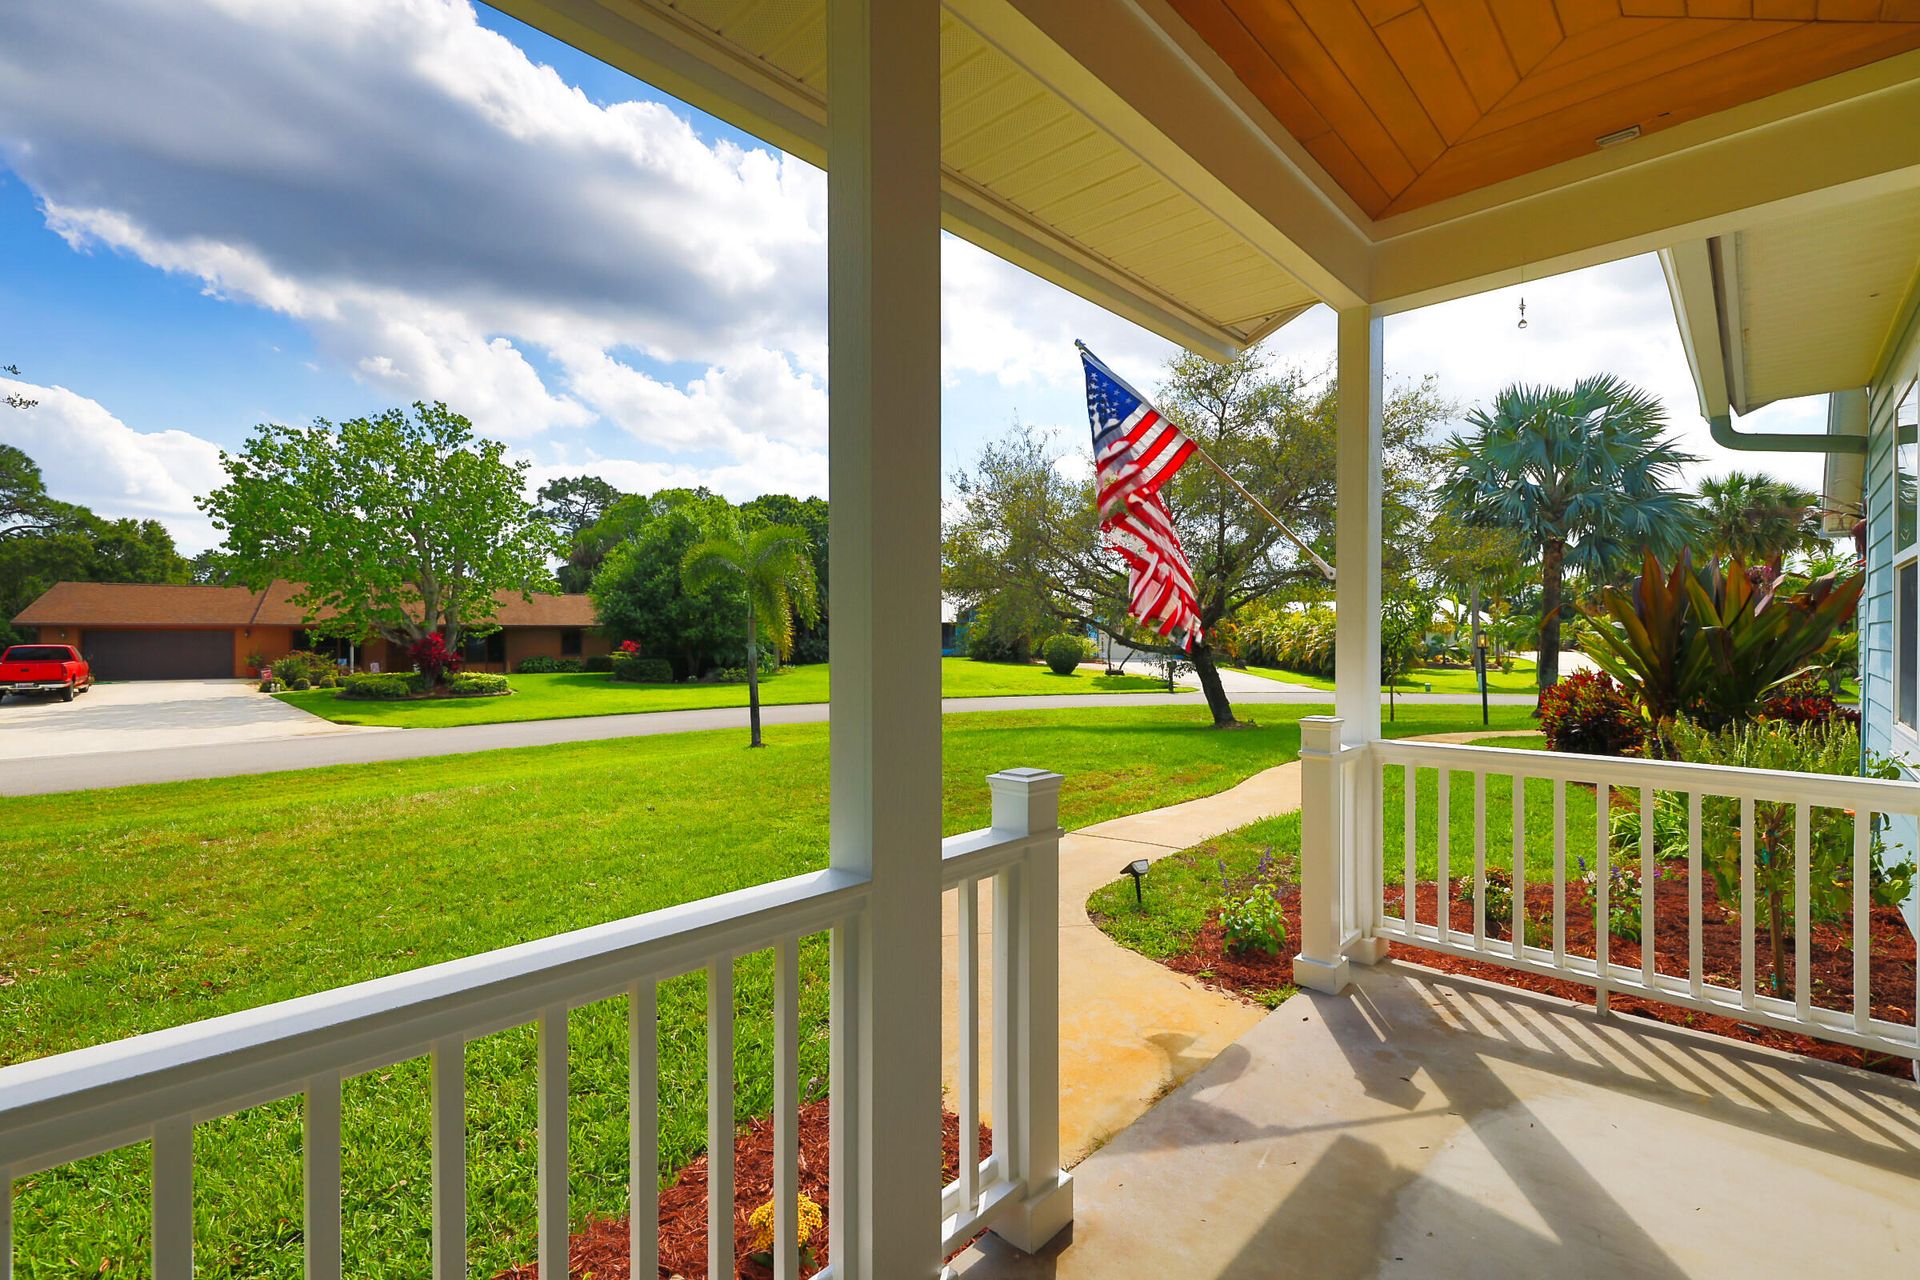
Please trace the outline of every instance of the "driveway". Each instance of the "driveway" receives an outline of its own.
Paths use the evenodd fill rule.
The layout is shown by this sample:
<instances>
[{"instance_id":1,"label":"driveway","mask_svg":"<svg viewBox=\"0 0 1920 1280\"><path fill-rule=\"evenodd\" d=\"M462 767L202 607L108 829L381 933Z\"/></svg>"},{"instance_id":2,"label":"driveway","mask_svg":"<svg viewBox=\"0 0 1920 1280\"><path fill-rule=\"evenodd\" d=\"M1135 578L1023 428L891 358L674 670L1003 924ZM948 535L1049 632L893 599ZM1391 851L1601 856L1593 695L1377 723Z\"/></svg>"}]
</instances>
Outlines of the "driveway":
<instances>
[{"instance_id":1,"label":"driveway","mask_svg":"<svg viewBox=\"0 0 1920 1280\"><path fill-rule=\"evenodd\" d=\"M55 760L66 757L135 752L169 754L211 747L244 748L254 743L328 735L394 732L333 724L261 694L247 681L138 681L96 685L71 703L35 696L0 699L0 760Z\"/></svg>"}]
</instances>

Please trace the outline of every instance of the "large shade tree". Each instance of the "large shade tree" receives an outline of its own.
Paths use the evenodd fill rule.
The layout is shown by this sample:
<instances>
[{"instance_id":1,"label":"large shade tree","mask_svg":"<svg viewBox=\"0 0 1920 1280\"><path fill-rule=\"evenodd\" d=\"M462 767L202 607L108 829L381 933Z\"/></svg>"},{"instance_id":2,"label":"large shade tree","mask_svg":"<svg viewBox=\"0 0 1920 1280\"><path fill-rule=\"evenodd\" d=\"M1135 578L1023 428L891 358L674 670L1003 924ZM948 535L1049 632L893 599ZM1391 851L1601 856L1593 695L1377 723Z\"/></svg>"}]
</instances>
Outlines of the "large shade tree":
<instances>
[{"instance_id":1,"label":"large shade tree","mask_svg":"<svg viewBox=\"0 0 1920 1280\"><path fill-rule=\"evenodd\" d=\"M1125 566L1106 549L1098 527L1087 437L1075 451L1084 465L1063 473L1059 451L1043 435L1018 425L985 447L973 467L954 476L956 495L944 535L944 590L960 601L1043 611L1075 630L1092 629L1150 654L1191 660L1217 726L1236 722L1217 670L1219 655L1207 641L1186 652L1127 623ZM1337 439L1334 380L1274 367L1257 350L1220 364L1187 354L1171 361L1156 399L1157 407L1204 447L1324 558L1332 555ZM1319 571L1242 496L1201 463L1188 464L1163 490L1195 577L1202 628L1209 635L1246 604L1284 592L1325 589ZM1429 380L1394 390L1385 407L1383 437L1387 579L1402 582L1409 573L1408 534L1417 515L1426 434L1448 413Z\"/></svg>"},{"instance_id":2,"label":"large shade tree","mask_svg":"<svg viewBox=\"0 0 1920 1280\"><path fill-rule=\"evenodd\" d=\"M818 590L806 532L795 525L771 524L743 531L736 528L690 547L680 563L681 575L689 590L718 589L741 598L745 607L745 647L750 716L750 747L762 747L759 683L760 644L767 641L779 657L785 658L793 646L795 617L806 623L818 618Z\"/></svg>"},{"instance_id":3,"label":"large shade tree","mask_svg":"<svg viewBox=\"0 0 1920 1280\"><path fill-rule=\"evenodd\" d=\"M1675 488L1681 466L1692 461L1667 434L1665 411L1655 396L1612 375L1593 375L1567 388L1515 384L1500 391L1489 406L1469 411L1466 432L1453 434L1442 449L1443 477L1438 491L1442 505L1470 524L1519 531L1541 575L1538 681L1542 688L1557 681L1563 608L1563 582L1570 567L1601 580L1636 562L1645 550L1665 558L1686 544L1695 526L1691 500Z\"/></svg>"},{"instance_id":4,"label":"large shade tree","mask_svg":"<svg viewBox=\"0 0 1920 1280\"><path fill-rule=\"evenodd\" d=\"M602 519L625 495L605 480L591 475L559 477L541 486L535 495L539 510L566 542L566 557L557 574L563 591L584 592L589 586L605 549L582 541L582 534Z\"/></svg>"},{"instance_id":5,"label":"large shade tree","mask_svg":"<svg viewBox=\"0 0 1920 1280\"><path fill-rule=\"evenodd\" d=\"M1796 552L1821 550L1825 544L1819 533L1819 514L1817 495L1796 485L1763 474L1734 470L1724 476L1703 479L1698 487L1699 544L1711 560L1737 559L1750 566L1766 566L1772 576L1778 576L1787 557Z\"/></svg>"},{"instance_id":6,"label":"large shade tree","mask_svg":"<svg viewBox=\"0 0 1920 1280\"><path fill-rule=\"evenodd\" d=\"M440 403L415 403L411 413L398 409L337 424L319 419L310 428L262 424L238 454L221 453L228 482L198 502L224 536L223 556L232 573L256 588L279 576L303 585L294 598L318 628L350 636L375 632L407 646L438 633L453 650L467 637L493 629L501 594L531 595L557 586L547 564L561 549L553 527L525 497L526 464L507 462L502 444L477 437L469 421Z\"/></svg>"},{"instance_id":7,"label":"large shade tree","mask_svg":"<svg viewBox=\"0 0 1920 1280\"><path fill-rule=\"evenodd\" d=\"M614 641L635 641L646 654L669 660L678 678L697 678L716 665L733 665L744 623L744 603L717 584L688 588L679 569L689 550L708 538L727 535L736 529L739 514L729 502L705 489L670 489L623 499L583 535L607 547L589 589L600 626Z\"/></svg>"}]
</instances>

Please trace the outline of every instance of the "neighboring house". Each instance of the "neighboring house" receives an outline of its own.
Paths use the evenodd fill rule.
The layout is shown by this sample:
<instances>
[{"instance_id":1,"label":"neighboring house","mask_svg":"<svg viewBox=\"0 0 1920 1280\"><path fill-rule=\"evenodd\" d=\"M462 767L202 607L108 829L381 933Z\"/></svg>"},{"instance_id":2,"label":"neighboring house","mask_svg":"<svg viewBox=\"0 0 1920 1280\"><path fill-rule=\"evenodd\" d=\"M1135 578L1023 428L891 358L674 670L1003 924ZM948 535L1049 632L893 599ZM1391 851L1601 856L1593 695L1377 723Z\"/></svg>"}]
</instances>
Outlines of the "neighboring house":
<instances>
[{"instance_id":1,"label":"neighboring house","mask_svg":"<svg viewBox=\"0 0 1920 1280\"><path fill-rule=\"evenodd\" d=\"M74 644L89 659L99 677L105 680L245 677L256 673L256 660L267 664L294 649L312 649L352 657L359 666L377 664L383 670L408 669L405 647L377 638L350 648L346 642L307 633L313 619L293 601L296 585L278 579L265 590L195 585L64 582L56 584L13 619L16 626L34 626L41 640ZM469 669L506 672L532 656L582 658L610 652L609 638L594 630L595 616L588 596L537 594L530 599L503 592L495 632L466 646Z\"/></svg>"},{"instance_id":2,"label":"neighboring house","mask_svg":"<svg viewBox=\"0 0 1920 1280\"><path fill-rule=\"evenodd\" d=\"M1824 509L1827 534L1852 537L1865 556L1867 580L1858 615L1863 750L1869 757L1896 759L1911 778L1920 779L1920 454L1920 274L1920 198L1902 188L1854 202L1675 247L1660 255L1705 416L1718 443L1734 448L1825 453ZM1745 433L1735 429L1734 418L1776 401L1826 394L1826 430L1818 434ZM1908 851L1920 846L1912 819L1889 819L1890 838ZM1920 928L1920 904L1909 898L1908 916Z\"/></svg>"}]
</instances>

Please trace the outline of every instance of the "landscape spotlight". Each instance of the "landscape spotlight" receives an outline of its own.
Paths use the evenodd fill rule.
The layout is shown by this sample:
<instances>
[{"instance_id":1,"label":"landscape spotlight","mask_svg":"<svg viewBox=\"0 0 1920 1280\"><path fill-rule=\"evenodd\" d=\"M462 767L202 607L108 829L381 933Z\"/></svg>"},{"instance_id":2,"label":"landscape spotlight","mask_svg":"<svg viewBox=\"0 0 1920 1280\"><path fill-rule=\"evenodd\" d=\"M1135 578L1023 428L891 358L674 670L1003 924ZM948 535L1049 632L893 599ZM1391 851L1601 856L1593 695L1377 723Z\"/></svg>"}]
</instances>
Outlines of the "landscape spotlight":
<instances>
[{"instance_id":1,"label":"landscape spotlight","mask_svg":"<svg viewBox=\"0 0 1920 1280\"><path fill-rule=\"evenodd\" d=\"M1150 866L1150 862L1143 858L1132 861L1121 869L1121 873L1132 877L1135 885L1137 905L1143 906L1143 900L1142 881Z\"/></svg>"}]
</instances>

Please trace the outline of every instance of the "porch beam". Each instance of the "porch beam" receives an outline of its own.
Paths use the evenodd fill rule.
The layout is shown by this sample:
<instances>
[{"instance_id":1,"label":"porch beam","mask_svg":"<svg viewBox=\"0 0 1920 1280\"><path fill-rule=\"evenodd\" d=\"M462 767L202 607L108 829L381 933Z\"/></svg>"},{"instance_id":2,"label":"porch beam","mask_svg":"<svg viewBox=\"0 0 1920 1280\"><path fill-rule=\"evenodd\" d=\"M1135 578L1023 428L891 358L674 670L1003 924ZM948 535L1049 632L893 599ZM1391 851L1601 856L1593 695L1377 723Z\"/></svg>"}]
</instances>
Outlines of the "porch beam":
<instances>
[{"instance_id":1,"label":"porch beam","mask_svg":"<svg viewBox=\"0 0 1920 1280\"><path fill-rule=\"evenodd\" d=\"M871 877L867 906L834 932L830 1252L838 1280L930 1279L940 1263L939 1107L940 1057L941 744L937 647L899 642L899 632L938 619L940 475L939 428L940 251L939 0L828 0L829 406L830 602L834 620L830 826L831 866Z\"/></svg>"},{"instance_id":2,"label":"porch beam","mask_svg":"<svg viewBox=\"0 0 1920 1280\"><path fill-rule=\"evenodd\" d=\"M1378 312L1363 306L1339 310L1337 322L1336 584L1335 710L1341 724L1341 741L1360 745L1380 737L1382 508L1381 483L1383 400L1383 323Z\"/></svg>"}]
</instances>

